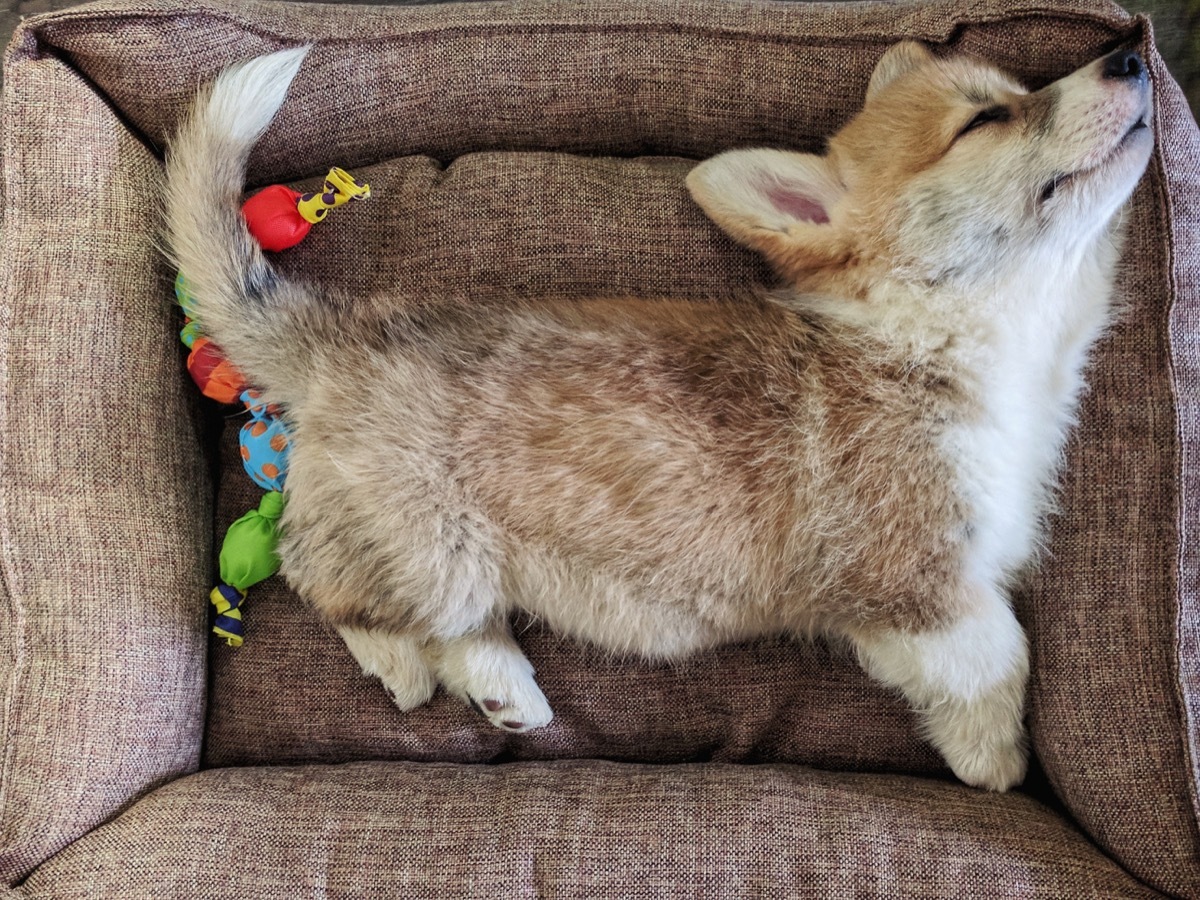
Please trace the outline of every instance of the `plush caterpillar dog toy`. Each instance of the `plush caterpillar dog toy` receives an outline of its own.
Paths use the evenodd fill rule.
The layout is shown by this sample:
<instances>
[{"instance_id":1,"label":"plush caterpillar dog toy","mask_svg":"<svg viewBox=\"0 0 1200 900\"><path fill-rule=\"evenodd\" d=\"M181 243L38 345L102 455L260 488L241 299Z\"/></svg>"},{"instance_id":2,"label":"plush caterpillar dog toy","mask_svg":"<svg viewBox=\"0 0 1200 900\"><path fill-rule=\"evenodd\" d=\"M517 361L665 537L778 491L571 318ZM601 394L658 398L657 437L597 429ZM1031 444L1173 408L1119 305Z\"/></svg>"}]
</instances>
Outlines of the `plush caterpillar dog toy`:
<instances>
[{"instance_id":1,"label":"plush caterpillar dog toy","mask_svg":"<svg viewBox=\"0 0 1200 900\"><path fill-rule=\"evenodd\" d=\"M210 599L217 612L212 630L234 648L245 641L241 610L248 589L278 571L277 524L283 510L290 439L286 422L275 408L266 404L215 344L201 333L194 319L194 301L182 273L175 280L175 295L187 318L180 339L190 350L186 368L204 395L224 404L243 403L251 416L239 433L240 453L248 476L267 492L258 506L235 521L227 531L219 556L219 584L211 590ZM251 234L266 251L279 251L297 245L330 210L347 202L369 198L370 187L336 166L327 174L322 190L303 194L283 185L271 185L248 199L241 208Z\"/></svg>"}]
</instances>

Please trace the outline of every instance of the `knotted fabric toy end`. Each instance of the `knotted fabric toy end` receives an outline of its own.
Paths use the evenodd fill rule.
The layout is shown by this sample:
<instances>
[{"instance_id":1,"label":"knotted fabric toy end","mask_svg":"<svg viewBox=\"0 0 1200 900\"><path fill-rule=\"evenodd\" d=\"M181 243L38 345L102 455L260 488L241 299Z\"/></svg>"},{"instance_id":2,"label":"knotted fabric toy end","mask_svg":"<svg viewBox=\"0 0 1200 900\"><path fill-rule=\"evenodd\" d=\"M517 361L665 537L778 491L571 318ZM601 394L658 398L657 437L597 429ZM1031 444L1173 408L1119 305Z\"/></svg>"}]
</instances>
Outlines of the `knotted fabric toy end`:
<instances>
[{"instance_id":1,"label":"knotted fabric toy end","mask_svg":"<svg viewBox=\"0 0 1200 900\"><path fill-rule=\"evenodd\" d=\"M224 639L229 647L240 647L244 639L244 630L240 607L246 596L245 592L222 582L212 589L209 600L217 610L213 626L213 632Z\"/></svg>"}]
</instances>

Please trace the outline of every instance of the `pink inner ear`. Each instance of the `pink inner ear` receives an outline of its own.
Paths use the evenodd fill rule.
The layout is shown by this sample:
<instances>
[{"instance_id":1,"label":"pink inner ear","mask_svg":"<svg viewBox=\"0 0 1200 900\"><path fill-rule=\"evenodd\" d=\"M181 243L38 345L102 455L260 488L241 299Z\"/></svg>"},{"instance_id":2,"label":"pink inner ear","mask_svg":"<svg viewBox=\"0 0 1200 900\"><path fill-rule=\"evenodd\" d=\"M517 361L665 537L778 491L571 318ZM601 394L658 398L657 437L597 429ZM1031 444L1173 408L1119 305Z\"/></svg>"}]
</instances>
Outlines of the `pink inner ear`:
<instances>
[{"instance_id":1,"label":"pink inner ear","mask_svg":"<svg viewBox=\"0 0 1200 900\"><path fill-rule=\"evenodd\" d=\"M775 184L766 188L766 198L776 209L801 221L811 222L815 224L825 224L829 222L829 217L824 205L809 195L787 185Z\"/></svg>"}]
</instances>

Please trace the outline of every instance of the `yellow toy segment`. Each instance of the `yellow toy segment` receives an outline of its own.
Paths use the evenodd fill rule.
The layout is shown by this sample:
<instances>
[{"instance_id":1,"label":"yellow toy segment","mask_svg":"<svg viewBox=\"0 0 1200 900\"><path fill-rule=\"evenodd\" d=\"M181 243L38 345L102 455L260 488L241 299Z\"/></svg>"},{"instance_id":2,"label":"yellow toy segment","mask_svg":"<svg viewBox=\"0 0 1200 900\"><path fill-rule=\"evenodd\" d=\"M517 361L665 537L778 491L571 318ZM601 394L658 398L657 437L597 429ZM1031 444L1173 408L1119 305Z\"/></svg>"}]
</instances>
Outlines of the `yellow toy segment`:
<instances>
[{"instance_id":1,"label":"yellow toy segment","mask_svg":"<svg viewBox=\"0 0 1200 900\"><path fill-rule=\"evenodd\" d=\"M326 177L322 191L305 194L297 202L297 210L307 222L316 223L322 220L330 210L344 204L349 201L367 199L370 195L370 186L357 180L351 174L340 168L332 167Z\"/></svg>"},{"instance_id":2,"label":"yellow toy segment","mask_svg":"<svg viewBox=\"0 0 1200 900\"><path fill-rule=\"evenodd\" d=\"M240 607L245 598L245 592L221 583L210 592L210 601L216 609L216 616L212 631L225 639L227 644L232 647L240 647L245 639Z\"/></svg>"}]
</instances>

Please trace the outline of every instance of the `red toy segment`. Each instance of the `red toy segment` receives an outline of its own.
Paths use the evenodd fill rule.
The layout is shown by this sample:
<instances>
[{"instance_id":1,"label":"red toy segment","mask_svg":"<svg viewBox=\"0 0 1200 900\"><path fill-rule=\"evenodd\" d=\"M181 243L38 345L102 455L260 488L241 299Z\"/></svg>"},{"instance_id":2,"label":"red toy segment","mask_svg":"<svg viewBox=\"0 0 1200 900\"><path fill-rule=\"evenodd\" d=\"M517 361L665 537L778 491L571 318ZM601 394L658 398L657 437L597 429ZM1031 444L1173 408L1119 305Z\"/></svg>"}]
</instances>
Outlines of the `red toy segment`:
<instances>
[{"instance_id":1,"label":"red toy segment","mask_svg":"<svg viewBox=\"0 0 1200 900\"><path fill-rule=\"evenodd\" d=\"M275 252L292 247L300 242L308 233L312 226L310 222L303 218L296 207L302 194L283 185L271 185L243 202L242 212L250 232L264 250Z\"/></svg>"}]
</instances>

